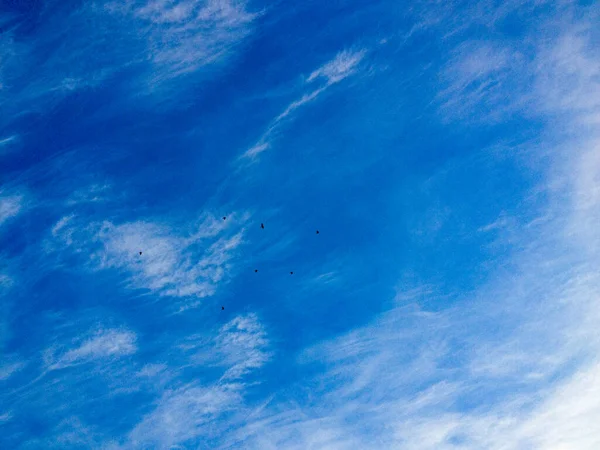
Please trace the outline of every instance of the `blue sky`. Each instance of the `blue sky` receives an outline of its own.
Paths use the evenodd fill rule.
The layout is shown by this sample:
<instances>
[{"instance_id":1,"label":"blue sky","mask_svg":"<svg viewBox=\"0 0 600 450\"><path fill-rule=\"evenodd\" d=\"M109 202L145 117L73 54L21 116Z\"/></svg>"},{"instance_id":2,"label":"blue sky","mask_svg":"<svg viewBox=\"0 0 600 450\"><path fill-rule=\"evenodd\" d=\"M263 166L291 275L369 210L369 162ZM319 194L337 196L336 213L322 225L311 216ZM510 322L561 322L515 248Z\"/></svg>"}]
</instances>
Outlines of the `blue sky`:
<instances>
[{"instance_id":1,"label":"blue sky","mask_svg":"<svg viewBox=\"0 0 600 450\"><path fill-rule=\"evenodd\" d=\"M600 231L600 7L590 1L412 1L273 2L232 0L2 1L0 21L0 448L204 449L600 449L600 309Z\"/></svg>"}]
</instances>

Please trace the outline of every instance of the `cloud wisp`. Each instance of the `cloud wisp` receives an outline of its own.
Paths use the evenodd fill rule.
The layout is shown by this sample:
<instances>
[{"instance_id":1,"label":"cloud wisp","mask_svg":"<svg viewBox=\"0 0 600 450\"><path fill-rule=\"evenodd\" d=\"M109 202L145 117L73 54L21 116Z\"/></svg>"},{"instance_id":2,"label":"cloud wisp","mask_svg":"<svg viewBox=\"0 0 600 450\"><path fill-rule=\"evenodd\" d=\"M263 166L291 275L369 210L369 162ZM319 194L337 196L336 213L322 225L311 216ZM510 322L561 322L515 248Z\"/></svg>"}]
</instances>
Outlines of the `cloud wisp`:
<instances>
[{"instance_id":1,"label":"cloud wisp","mask_svg":"<svg viewBox=\"0 0 600 450\"><path fill-rule=\"evenodd\" d=\"M193 445L200 437L204 442L219 439L228 424L239 421L246 411L244 396L247 387L245 378L262 367L270 360L269 345L265 330L256 315L252 314L237 317L221 327L216 337L211 339L206 336L193 336L187 339L184 345L193 365L201 366L207 364L218 367L224 372L215 383L202 383L194 381L179 387L166 390L157 401L153 410L142 418L129 434L124 448L138 448L142 446L157 446L164 448L180 445Z\"/></svg>"},{"instance_id":2,"label":"cloud wisp","mask_svg":"<svg viewBox=\"0 0 600 450\"><path fill-rule=\"evenodd\" d=\"M215 350L219 356L217 358L220 365L228 367L220 381L232 381L240 379L245 375L263 366L272 356L267 350L269 345L266 332L255 314L237 317L222 327L216 340Z\"/></svg>"},{"instance_id":3,"label":"cloud wisp","mask_svg":"<svg viewBox=\"0 0 600 450\"><path fill-rule=\"evenodd\" d=\"M107 8L112 11L127 14L137 23L141 35L145 37L150 58L154 65L154 70L150 81L154 83L189 73L227 57L234 47L249 35L256 14L248 12L246 1L216 0L209 0L198 2L186 0L177 1L151 0L147 2L131 2L124 5L120 3L109 4Z\"/></svg>"},{"instance_id":4,"label":"cloud wisp","mask_svg":"<svg viewBox=\"0 0 600 450\"><path fill-rule=\"evenodd\" d=\"M366 50L362 50L354 51L346 50L337 54L333 59L311 73L311 74L306 80L306 84L311 85L315 84L319 80L324 80L321 86L315 88L304 94L298 99L292 102L276 117L272 120L267 129L256 144L249 149L242 155L242 159L251 161L255 159L262 153L270 148L272 139L279 129L282 123L286 120L297 110L303 106L315 100L330 87L340 82L356 73L361 62L364 58L366 54Z\"/></svg>"},{"instance_id":5,"label":"cloud wisp","mask_svg":"<svg viewBox=\"0 0 600 450\"><path fill-rule=\"evenodd\" d=\"M146 447L169 448L175 446L198 445L199 441L213 440L218 441L231 423L239 423L248 413L246 398L249 389L257 383L247 379L270 361L269 342L265 329L255 314L239 315L217 329L173 341L170 338L161 345L156 362L140 356L148 350L143 339L128 328L99 326L88 332L71 334L76 323L61 326L54 344L43 352L43 371L36 379L15 391L6 393L7 405L13 408L0 413L9 424L13 417L12 412L23 410L26 405L51 405L56 423L47 435L30 440L28 444L51 448L62 445L88 445L105 448L135 448ZM88 421L94 414L88 405L93 404L101 410L116 398L127 399L129 394L144 395L147 399L146 406L138 410L138 414L131 416L131 425L128 431L108 435ZM21 369L22 365L6 367L7 376ZM69 396L61 395L62 391L69 391ZM205 371L207 364L214 370ZM104 381L100 386L95 383L99 380ZM100 400L98 392L105 394Z\"/></svg>"},{"instance_id":6,"label":"cloud wisp","mask_svg":"<svg viewBox=\"0 0 600 450\"><path fill-rule=\"evenodd\" d=\"M243 242L243 228L235 232L231 231L233 218L226 224L213 217L205 217L198 229L186 236L176 232L171 227L151 222L139 221L116 225L108 221L84 225L74 216L65 216L54 225L52 232L53 238L50 242L50 251L71 248L79 254L85 248L89 255L89 267L93 270L117 269L128 273L128 285L135 289L145 289L160 296L202 298L214 294L219 283L225 281L233 265L232 261Z\"/></svg>"},{"instance_id":7,"label":"cloud wisp","mask_svg":"<svg viewBox=\"0 0 600 450\"><path fill-rule=\"evenodd\" d=\"M234 0L204 0L200 1L180 0L131 0L115 2L111 0L87 3L68 8L47 9L44 22L35 35L21 40L19 24L28 20L27 15L12 17L13 26L8 27L0 43L0 100L16 112L43 110L47 102L55 102L77 91L97 88L113 81L121 75L127 92L135 92L134 96L158 95L163 101L169 99L160 95L163 87L168 85L169 89L188 85L182 83L182 77L195 74L207 66L225 63L238 47L252 32L257 14L249 11L247 2ZM48 51L47 42L58 42L62 43ZM7 116L4 123L12 120ZM23 78L30 81L24 85ZM178 80L178 85L169 82Z\"/></svg>"},{"instance_id":8,"label":"cloud wisp","mask_svg":"<svg viewBox=\"0 0 600 450\"><path fill-rule=\"evenodd\" d=\"M45 358L48 363L48 370L55 370L100 360L118 358L134 354L137 350L136 341L137 339L135 334L127 330L111 329L103 329L94 333L75 348L70 349L57 356L54 355L55 351L52 349L46 354Z\"/></svg>"},{"instance_id":9,"label":"cloud wisp","mask_svg":"<svg viewBox=\"0 0 600 450\"><path fill-rule=\"evenodd\" d=\"M22 210L24 197L21 195L7 194L3 194L0 190L0 226L7 221L12 218L16 216Z\"/></svg>"}]
</instances>

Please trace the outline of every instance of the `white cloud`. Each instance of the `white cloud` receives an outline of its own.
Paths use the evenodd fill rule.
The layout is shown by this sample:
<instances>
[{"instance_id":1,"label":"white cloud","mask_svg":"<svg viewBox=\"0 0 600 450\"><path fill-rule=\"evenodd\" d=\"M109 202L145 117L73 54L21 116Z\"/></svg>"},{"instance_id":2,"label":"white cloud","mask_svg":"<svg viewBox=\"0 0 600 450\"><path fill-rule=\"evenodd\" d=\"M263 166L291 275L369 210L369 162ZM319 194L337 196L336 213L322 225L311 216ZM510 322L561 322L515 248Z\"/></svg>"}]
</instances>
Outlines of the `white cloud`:
<instances>
[{"instance_id":1,"label":"white cloud","mask_svg":"<svg viewBox=\"0 0 600 450\"><path fill-rule=\"evenodd\" d=\"M578 122L584 125L590 125L597 124L600 120L600 68L597 63L600 58L600 52L589 39L589 34L593 32L594 24L589 23L582 27L567 31L558 37L549 48L540 48L535 67L536 73L535 89L540 95L536 97L538 110L554 116L561 113L563 120L567 116L569 121Z\"/></svg>"},{"instance_id":2,"label":"white cloud","mask_svg":"<svg viewBox=\"0 0 600 450\"><path fill-rule=\"evenodd\" d=\"M96 223L84 226L72 216L67 216L58 221L52 230L54 241L80 252L84 249L88 252L92 270L118 269L129 273L128 282L130 287L138 289L147 289L159 295L178 297L194 297L201 298L214 294L219 283L225 281L232 266L232 261L242 243L243 229L236 232L230 231L235 221L235 217L230 215L227 222L221 221L211 216L205 216L199 226L187 236L176 234L170 227L150 222L139 221L117 225L110 222Z\"/></svg>"},{"instance_id":3,"label":"white cloud","mask_svg":"<svg viewBox=\"0 0 600 450\"><path fill-rule=\"evenodd\" d=\"M600 364L596 364L591 367L582 369L565 383L561 385L523 422L515 429L522 443L533 442L538 449L595 449L600 447L600 434L597 430L596 424L600 422ZM501 436L497 436L499 445Z\"/></svg>"},{"instance_id":4,"label":"white cloud","mask_svg":"<svg viewBox=\"0 0 600 450\"><path fill-rule=\"evenodd\" d=\"M228 237L221 237L210 244L198 260L194 260L194 255L188 250L193 244L181 238L171 236L169 230L153 224L139 222L117 226L107 225L98 237L104 244L104 248L98 255L102 259L100 268L113 267L129 269L133 274L133 281L136 286L147 288L165 295L178 297L193 296L202 297L212 295L218 282L222 280L236 249L241 243L241 233ZM137 254L142 251L142 255Z\"/></svg>"},{"instance_id":5,"label":"white cloud","mask_svg":"<svg viewBox=\"0 0 600 450\"><path fill-rule=\"evenodd\" d=\"M215 438L214 428L216 420L221 416L239 407L241 400L239 393L225 386L217 386L206 388L194 386L187 386L171 391L165 392L157 403L156 408L142 419L140 423L132 430L129 436L129 446L136 448L154 446L161 448L171 448L175 445L182 445L200 436L204 439Z\"/></svg>"},{"instance_id":6,"label":"white cloud","mask_svg":"<svg viewBox=\"0 0 600 450\"><path fill-rule=\"evenodd\" d=\"M254 146L247 150L244 154L245 157L252 159L270 148L270 144L267 142L261 142L263 143L258 143Z\"/></svg>"},{"instance_id":7,"label":"white cloud","mask_svg":"<svg viewBox=\"0 0 600 450\"><path fill-rule=\"evenodd\" d=\"M526 104L529 85L532 83L530 73L526 69L529 62L519 51L493 42L479 41L467 41L454 50L450 59L440 76L442 85L446 87L438 95L441 105L441 110L446 120L486 120L497 121L503 119L512 112ZM513 91L513 95L507 96L506 91Z\"/></svg>"},{"instance_id":8,"label":"white cloud","mask_svg":"<svg viewBox=\"0 0 600 450\"><path fill-rule=\"evenodd\" d=\"M271 122L269 126L257 143L245 152L241 157L246 160L254 160L259 155L271 147L270 141L279 128L282 122L291 116L294 111L316 99L331 86L339 82L356 73L359 65L366 54L366 50L354 51L346 50L339 53L330 61L311 73L306 82L311 83L322 78L326 81L323 85L306 93L296 100L292 102L276 117Z\"/></svg>"},{"instance_id":9,"label":"white cloud","mask_svg":"<svg viewBox=\"0 0 600 450\"><path fill-rule=\"evenodd\" d=\"M12 135L4 138L0 138L0 153L1 155L4 151L3 147L7 147L15 142L16 142L18 137L16 135Z\"/></svg>"},{"instance_id":10,"label":"white cloud","mask_svg":"<svg viewBox=\"0 0 600 450\"><path fill-rule=\"evenodd\" d=\"M16 362L7 362L3 363L0 367L0 381L4 381L23 368L26 365L22 362L18 361Z\"/></svg>"},{"instance_id":11,"label":"white cloud","mask_svg":"<svg viewBox=\"0 0 600 450\"><path fill-rule=\"evenodd\" d=\"M13 285L13 280L10 276L3 273L0 273L0 291L1 293L3 289L6 289Z\"/></svg>"},{"instance_id":12,"label":"white cloud","mask_svg":"<svg viewBox=\"0 0 600 450\"><path fill-rule=\"evenodd\" d=\"M325 78L327 80L327 84L331 84L339 82L356 72L357 67L366 54L366 50L354 51L345 50L339 53L335 58L318 69L312 72L307 81L309 83L321 77Z\"/></svg>"},{"instance_id":13,"label":"white cloud","mask_svg":"<svg viewBox=\"0 0 600 450\"><path fill-rule=\"evenodd\" d=\"M141 2L128 2L125 7L120 2L108 6L109 11L124 13L133 17L141 33L148 41L148 51L155 68L152 78L154 82L191 72L228 56L235 46L249 35L256 14L248 12L245 1L225 0L206 0L202 1L176 0L152 0Z\"/></svg>"},{"instance_id":14,"label":"white cloud","mask_svg":"<svg viewBox=\"0 0 600 450\"><path fill-rule=\"evenodd\" d=\"M230 366L221 379L228 380L235 380L255 369L262 367L271 357L270 353L266 350L268 343L264 329L254 314L237 317L222 327L216 341L216 351L224 358L220 358L221 364Z\"/></svg>"},{"instance_id":15,"label":"white cloud","mask_svg":"<svg viewBox=\"0 0 600 450\"><path fill-rule=\"evenodd\" d=\"M293 102L278 116L275 119L274 123L278 123L287 117L293 112L301 106L310 102L316 99L321 93L325 91L327 86L317 89L307 94L303 95L300 99Z\"/></svg>"},{"instance_id":16,"label":"white cloud","mask_svg":"<svg viewBox=\"0 0 600 450\"><path fill-rule=\"evenodd\" d=\"M94 184L84 189L78 190L73 193L65 203L70 206L85 203L94 203L104 201L108 199L108 193L110 186L106 184L101 185L99 184Z\"/></svg>"},{"instance_id":17,"label":"white cloud","mask_svg":"<svg viewBox=\"0 0 600 450\"><path fill-rule=\"evenodd\" d=\"M595 425L600 419L600 403L597 399L600 387L598 380L600 366L596 365L585 369L554 389L547 393L547 399L541 402L532 410L519 411L508 409L470 414L432 414L417 418L409 418L396 429L398 439L402 441L405 448L440 449L456 449L455 442L460 442L460 448L469 449L487 448L491 450L533 448L541 450L560 449L573 449L592 450L600 446L600 436Z\"/></svg>"},{"instance_id":18,"label":"white cloud","mask_svg":"<svg viewBox=\"0 0 600 450\"><path fill-rule=\"evenodd\" d=\"M266 334L256 315L251 314L237 317L220 328L216 338L211 339L206 336L192 336L180 347L190 352L194 365L211 365L223 369L223 374L216 383L201 383L196 381L174 389L166 390L157 401L153 410L142 418L129 434L125 447L156 446L160 448L169 448L176 445L187 445L194 446L194 439L214 439L222 436L231 420L238 421L246 409L244 398L246 384L243 378L263 366L271 356L267 353L268 342ZM152 366L144 370L143 376L158 377L168 368L162 366Z\"/></svg>"},{"instance_id":19,"label":"white cloud","mask_svg":"<svg viewBox=\"0 0 600 450\"><path fill-rule=\"evenodd\" d=\"M225 371L221 377L221 381L233 382L261 367L271 359L272 355L269 349L269 344L266 331L255 314L246 314L235 318L221 327L216 337L212 338L202 335L192 336L179 346L183 350L191 354L191 357L195 364L225 368Z\"/></svg>"},{"instance_id":20,"label":"white cloud","mask_svg":"<svg viewBox=\"0 0 600 450\"><path fill-rule=\"evenodd\" d=\"M136 341L136 336L132 331L114 329L96 331L93 336L89 337L76 347L63 353L57 357L53 356L54 351L51 350L46 357L49 363L48 368L54 370L98 360L118 358L134 354L137 350Z\"/></svg>"},{"instance_id":21,"label":"white cloud","mask_svg":"<svg viewBox=\"0 0 600 450\"><path fill-rule=\"evenodd\" d=\"M115 74L128 72L122 81L126 86L126 90L139 99L141 95L160 93L167 82L170 95L174 89L186 88L181 83L181 77L195 73L201 68L226 62L240 44L251 34L257 14L249 11L245 0L125 0L117 1L87 2L47 12L43 27L33 36L26 40L15 38L15 30L9 28L0 39L0 96L11 109L3 117L4 124L27 109L42 110L52 103L76 90L93 88L114 79ZM48 51L45 47L48 42L62 42ZM22 84L21 79L30 79L30 83ZM176 79L180 80L179 84L168 83ZM169 99L168 95L161 98L163 102Z\"/></svg>"},{"instance_id":22,"label":"white cloud","mask_svg":"<svg viewBox=\"0 0 600 450\"><path fill-rule=\"evenodd\" d=\"M69 226L72 222L75 217L74 213L61 218L51 229L51 233L54 238L58 238L64 245L69 246L73 246L73 234L75 230Z\"/></svg>"},{"instance_id":23,"label":"white cloud","mask_svg":"<svg viewBox=\"0 0 600 450\"><path fill-rule=\"evenodd\" d=\"M15 217L22 209L23 205L23 195L3 195L0 191L0 225L1 225L11 218Z\"/></svg>"},{"instance_id":24,"label":"white cloud","mask_svg":"<svg viewBox=\"0 0 600 450\"><path fill-rule=\"evenodd\" d=\"M600 435L592 425L599 419L600 402L596 393L600 385L595 382L600 365L596 356L600 346L596 324L600 316L593 308L597 301L600 277L592 277L582 268L573 274L583 278L579 284L546 283L547 278L540 273L531 273L521 280L509 275L491 290L485 289L479 298L464 302L449 311L428 314L415 307L402 307L387 313L369 325L307 350L300 361L324 367L322 375L280 395L303 400L273 403L231 438L245 442L248 448L390 448L448 449L459 447L466 449L570 448L595 449ZM589 370L577 361L596 360ZM309 400L305 400L307 386L312 386ZM527 260L522 267L537 267ZM529 282L536 285L522 290Z\"/></svg>"},{"instance_id":25,"label":"white cloud","mask_svg":"<svg viewBox=\"0 0 600 450\"><path fill-rule=\"evenodd\" d=\"M142 378L146 377L150 377L150 378L158 376L163 373L167 371L168 367L164 364L146 364L137 374L137 376Z\"/></svg>"},{"instance_id":26,"label":"white cloud","mask_svg":"<svg viewBox=\"0 0 600 450\"><path fill-rule=\"evenodd\" d=\"M69 447L98 448L100 445L100 440L99 436L92 428L87 426L77 417L71 417L60 422L54 431L55 435L50 445L62 448Z\"/></svg>"}]
</instances>

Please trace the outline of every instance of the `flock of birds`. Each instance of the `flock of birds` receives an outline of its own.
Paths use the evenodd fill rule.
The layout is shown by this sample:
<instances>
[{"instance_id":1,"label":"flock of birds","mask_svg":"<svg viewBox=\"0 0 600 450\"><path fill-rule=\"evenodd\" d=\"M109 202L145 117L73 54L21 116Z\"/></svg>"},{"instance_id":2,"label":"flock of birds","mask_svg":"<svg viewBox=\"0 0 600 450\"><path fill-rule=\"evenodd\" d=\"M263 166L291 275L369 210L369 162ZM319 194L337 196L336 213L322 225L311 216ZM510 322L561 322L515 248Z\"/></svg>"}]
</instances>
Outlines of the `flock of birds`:
<instances>
[{"instance_id":1,"label":"flock of birds","mask_svg":"<svg viewBox=\"0 0 600 450\"><path fill-rule=\"evenodd\" d=\"M260 225L261 229L265 229L264 223L261 223ZM320 233L319 230L316 230L316 234L318 235ZM141 251L139 251L139 255L141 256L143 252ZM295 273L292 271L290 271L290 275L292 275ZM223 220L226 220L227 217L225 216L223 216ZM254 272L257 273L258 273L258 269L255 269ZM221 308L221 310L223 310L225 309L223 305Z\"/></svg>"}]
</instances>

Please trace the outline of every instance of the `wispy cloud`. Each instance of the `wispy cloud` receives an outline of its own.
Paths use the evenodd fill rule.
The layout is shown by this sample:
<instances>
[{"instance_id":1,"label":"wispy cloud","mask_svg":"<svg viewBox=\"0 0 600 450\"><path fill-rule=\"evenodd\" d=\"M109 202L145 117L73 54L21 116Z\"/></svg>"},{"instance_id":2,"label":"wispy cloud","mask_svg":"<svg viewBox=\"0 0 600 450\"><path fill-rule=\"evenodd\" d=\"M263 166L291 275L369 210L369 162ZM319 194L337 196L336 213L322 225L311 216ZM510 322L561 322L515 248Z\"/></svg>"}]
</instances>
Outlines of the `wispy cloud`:
<instances>
[{"instance_id":1,"label":"wispy cloud","mask_svg":"<svg viewBox=\"0 0 600 450\"><path fill-rule=\"evenodd\" d=\"M15 373L22 369L26 364L20 361L12 362L7 362L3 363L0 367L0 381L3 381L7 379Z\"/></svg>"},{"instance_id":2,"label":"wispy cloud","mask_svg":"<svg viewBox=\"0 0 600 450\"><path fill-rule=\"evenodd\" d=\"M265 330L255 313L238 316L221 327L215 337L210 337L203 335L190 336L178 346L189 355L194 364L219 367L226 369L220 379L221 382L232 382L241 378L253 371L261 367L272 358L269 341Z\"/></svg>"},{"instance_id":3,"label":"wispy cloud","mask_svg":"<svg viewBox=\"0 0 600 450\"><path fill-rule=\"evenodd\" d=\"M137 351L136 340L136 335L130 331L126 330L112 329L102 329L95 332L92 336L88 337L76 347L56 356L53 348L46 355L49 370L54 370L98 360L117 358L133 354Z\"/></svg>"},{"instance_id":4,"label":"wispy cloud","mask_svg":"<svg viewBox=\"0 0 600 450\"><path fill-rule=\"evenodd\" d=\"M78 417L70 417L60 422L54 431L55 435L52 444L53 447L83 447L90 448L99 447L101 444L101 439L99 433L95 432L93 428L85 425Z\"/></svg>"},{"instance_id":5,"label":"wispy cloud","mask_svg":"<svg viewBox=\"0 0 600 450\"><path fill-rule=\"evenodd\" d=\"M540 95L536 97L537 110L554 116L558 114L570 116L572 122L577 122L582 125L590 125L597 124L600 119L599 113L600 107L600 69L598 65L600 53L589 40L589 34L593 32L593 14L589 23L585 23L576 28L563 32L552 46L541 48L535 65L536 75L535 89Z\"/></svg>"},{"instance_id":6,"label":"wispy cloud","mask_svg":"<svg viewBox=\"0 0 600 450\"><path fill-rule=\"evenodd\" d=\"M5 290L11 286L12 286L13 282L12 278L10 276L3 273L0 273L0 294L4 288Z\"/></svg>"},{"instance_id":7,"label":"wispy cloud","mask_svg":"<svg viewBox=\"0 0 600 450\"><path fill-rule=\"evenodd\" d=\"M65 203L69 206L77 205L87 203L94 203L104 201L109 198L114 199L114 194L112 195L109 184L95 184L84 189L76 190Z\"/></svg>"},{"instance_id":8,"label":"wispy cloud","mask_svg":"<svg viewBox=\"0 0 600 450\"><path fill-rule=\"evenodd\" d=\"M42 110L47 102L53 102L78 90L93 88L114 80L115 75L127 71L123 81L134 96L158 94L165 83L194 73L206 66L225 62L234 52L237 46L251 34L257 13L249 12L246 1L228 0L128 0L123 2L109 1L92 2L64 8L46 9L44 24L28 39L20 39L18 26L8 27L0 43L0 99L17 113L26 110ZM49 51L46 47L48 42L62 42ZM15 24L28 19L16 16L11 21ZM170 90L180 85L169 84ZM3 122L11 120L9 113ZM36 76L32 71L45 74Z\"/></svg>"},{"instance_id":9,"label":"wispy cloud","mask_svg":"<svg viewBox=\"0 0 600 450\"><path fill-rule=\"evenodd\" d=\"M112 3L106 7L110 11L128 14L134 19L142 34L147 39L149 56L155 67L152 77L154 82L191 72L229 55L230 51L250 33L255 14L248 12L246 1L221 0L189 1L150 0L142 2Z\"/></svg>"},{"instance_id":10,"label":"wispy cloud","mask_svg":"<svg viewBox=\"0 0 600 450\"><path fill-rule=\"evenodd\" d=\"M458 120L471 119L496 121L504 118L512 111L526 104L528 88L532 83L530 72L525 69L529 63L526 57L517 50L492 42L467 41L454 50L450 60L441 74L441 81L444 88L438 95L441 105L441 111L447 120ZM506 96L511 89L515 95Z\"/></svg>"},{"instance_id":11,"label":"wispy cloud","mask_svg":"<svg viewBox=\"0 0 600 450\"><path fill-rule=\"evenodd\" d=\"M366 54L366 50L354 51L346 50L339 53L335 58L313 72L311 74L307 80L308 83L312 82L322 77L326 79L328 85L330 85L341 81L356 72L358 66Z\"/></svg>"},{"instance_id":12,"label":"wispy cloud","mask_svg":"<svg viewBox=\"0 0 600 450\"><path fill-rule=\"evenodd\" d=\"M289 118L294 112L304 105L309 103L315 100L331 86L342 81L357 72L359 65L367 53L366 50L350 51L352 50L346 50L337 54L333 59L311 73L311 74L306 80L306 84L314 84L318 80L323 79L324 83L320 86L304 94L298 99L292 102L276 117L272 121L257 143L245 152L242 156L243 159L252 160L262 153L270 148L273 136L278 130L284 120Z\"/></svg>"},{"instance_id":13,"label":"wispy cloud","mask_svg":"<svg viewBox=\"0 0 600 450\"><path fill-rule=\"evenodd\" d=\"M0 156L5 153L9 153L7 152L10 151L10 147L19 140L17 135L11 135L13 136L3 137L5 138L0 138Z\"/></svg>"},{"instance_id":14,"label":"wispy cloud","mask_svg":"<svg viewBox=\"0 0 600 450\"><path fill-rule=\"evenodd\" d=\"M18 411L24 409L26 404L48 405L47 412L52 414L56 424L48 435L30 440L29 444L53 449L57 442L62 446L80 445L107 448L130 448L149 447L168 448L179 445L197 446L199 442L214 439L218 441L232 422L239 423L249 412L246 403L247 390L252 384L246 378L270 360L268 337L257 315L249 314L236 317L219 328L206 330L203 335L183 338L185 345L179 346L169 338L161 346L159 356L164 362L147 362L142 366L137 364L138 354L148 350L134 332L124 327L102 327L86 333L78 332L79 324L70 322L56 330L59 336L54 345L43 352L43 373L24 387L28 389L13 397L11 392L1 393L0 398L10 400L6 404ZM91 387L98 396L97 388L110 397L136 392L148 396L147 406L141 409L129 432L106 436L82 418L89 417L88 408L90 404L98 405L98 397L91 398L88 391ZM0 411L8 422L12 417L10 411ZM105 381L99 385L91 382L99 379ZM206 363L215 371L205 371ZM92 371L86 364L94 365ZM64 373L57 370L69 368ZM205 355L204 360L197 355Z\"/></svg>"},{"instance_id":15,"label":"wispy cloud","mask_svg":"<svg viewBox=\"0 0 600 450\"><path fill-rule=\"evenodd\" d=\"M270 359L271 355L267 350L268 346L268 342L265 331L255 315L251 314L246 316L240 316L223 326L216 341L216 351L224 357L219 364L229 366L222 378L224 380L233 380L238 379L253 370L261 367Z\"/></svg>"},{"instance_id":16,"label":"wispy cloud","mask_svg":"<svg viewBox=\"0 0 600 450\"><path fill-rule=\"evenodd\" d=\"M131 432L129 436L130 446L136 448L153 445L163 448L169 448L175 445L182 445L201 436L205 439L210 439L215 437L214 427L216 419L240 406L241 398L239 393L227 387L213 387L205 388L193 386L187 386L175 390L165 392L157 403L156 408L141 421Z\"/></svg>"},{"instance_id":17,"label":"wispy cloud","mask_svg":"<svg viewBox=\"0 0 600 450\"><path fill-rule=\"evenodd\" d=\"M24 201L24 197L21 195L13 195L3 194L0 190L0 226L11 218L15 217L21 210L23 206Z\"/></svg>"},{"instance_id":18,"label":"wispy cloud","mask_svg":"<svg viewBox=\"0 0 600 450\"><path fill-rule=\"evenodd\" d=\"M550 449L558 442L592 450L600 440L600 434L591 432L590 424L597 419L600 409L594 394L599 387L592 381L599 365L578 365L574 375L572 364L581 358L595 357L600 343L595 334L596 313L590 320L581 321L590 313L590 300L600 285L600 279L583 269L576 274L587 278L577 286L559 283L544 287L539 273L526 275L526 280L506 279L515 289L505 291L504 282L499 283L497 290L488 290L478 299L445 312L428 313L413 305L395 309L368 325L306 351L300 361L325 367L322 375L288 393L289 403L272 404L238 432L236 439L241 440L250 448L306 448L312 446L342 448L455 448L457 441L465 448L519 448L525 445ZM314 401L293 402L292 398L305 398L306 385L313 386ZM464 401L472 402L473 406L465 409ZM533 279L535 284L522 291ZM489 333L494 325L500 331Z\"/></svg>"},{"instance_id":19,"label":"wispy cloud","mask_svg":"<svg viewBox=\"0 0 600 450\"><path fill-rule=\"evenodd\" d=\"M186 236L178 233L169 226L150 222L140 221L116 225L110 222L96 223L85 225L73 216L65 216L54 225L52 232L54 238L50 246L54 251L64 245L80 253L84 249L88 252L90 268L94 270L117 269L129 273L128 282L132 288L148 290L159 295L178 297L204 297L212 295L220 282L225 281L232 266L232 261L242 243L243 229L231 232L234 219L231 215L227 224L214 217L206 216L198 227Z\"/></svg>"},{"instance_id":20,"label":"wispy cloud","mask_svg":"<svg viewBox=\"0 0 600 450\"><path fill-rule=\"evenodd\" d=\"M264 365L269 359L267 336L257 316L252 314L237 317L222 327L214 339L196 336L189 338L184 346L191 354L192 361L196 364L212 364L225 370L217 383L204 383L194 382L178 388L165 391L157 401L154 409L141 420L129 434L126 448L152 445L165 448L177 445L193 445L195 439L209 440L218 438L227 425L222 419L240 415L246 408L244 404L245 383L243 378Z\"/></svg>"}]
</instances>

